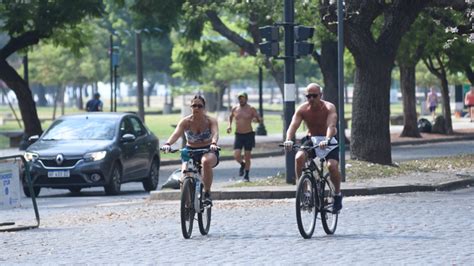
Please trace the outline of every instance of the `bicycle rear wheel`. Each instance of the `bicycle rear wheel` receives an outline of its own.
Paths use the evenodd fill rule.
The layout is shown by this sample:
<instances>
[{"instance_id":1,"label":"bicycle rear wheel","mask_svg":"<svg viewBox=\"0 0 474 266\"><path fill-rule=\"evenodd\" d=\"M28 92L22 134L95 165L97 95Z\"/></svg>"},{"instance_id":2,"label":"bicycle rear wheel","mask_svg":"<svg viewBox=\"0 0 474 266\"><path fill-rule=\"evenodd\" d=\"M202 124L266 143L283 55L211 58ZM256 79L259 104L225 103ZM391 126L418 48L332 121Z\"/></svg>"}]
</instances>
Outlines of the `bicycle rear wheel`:
<instances>
[{"instance_id":1,"label":"bicycle rear wheel","mask_svg":"<svg viewBox=\"0 0 474 266\"><path fill-rule=\"evenodd\" d=\"M181 219L181 226L183 237L188 240L191 236L193 227L194 216L195 212L193 203L194 193L194 184L191 178L186 178L184 181L181 196L181 207L180 211Z\"/></svg>"},{"instance_id":2,"label":"bicycle rear wheel","mask_svg":"<svg viewBox=\"0 0 474 266\"><path fill-rule=\"evenodd\" d=\"M338 217L338 213L333 213L333 207L335 191L334 186L329 177L329 173L327 173L325 177L326 177L324 182L322 182L322 189L324 192L323 207L321 210L321 219L324 231L330 235L335 233L337 227Z\"/></svg>"},{"instance_id":3,"label":"bicycle rear wheel","mask_svg":"<svg viewBox=\"0 0 474 266\"><path fill-rule=\"evenodd\" d=\"M314 231L316 222L317 214L317 201L318 197L315 188L315 183L314 179L311 175L305 174L300 178L298 184L296 194L296 211L297 223L299 231L302 237L306 239L311 238Z\"/></svg>"},{"instance_id":4,"label":"bicycle rear wheel","mask_svg":"<svg viewBox=\"0 0 474 266\"><path fill-rule=\"evenodd\" d=\"M200 233L203 235L207 235L209 231L211 219L211 206L204 206L202 202L202 198L204 195L203 189L203 185L201 182L200 191L201 198L200 201L201 210L198 214L198 222Z\"/></svg>"}]
</instances>

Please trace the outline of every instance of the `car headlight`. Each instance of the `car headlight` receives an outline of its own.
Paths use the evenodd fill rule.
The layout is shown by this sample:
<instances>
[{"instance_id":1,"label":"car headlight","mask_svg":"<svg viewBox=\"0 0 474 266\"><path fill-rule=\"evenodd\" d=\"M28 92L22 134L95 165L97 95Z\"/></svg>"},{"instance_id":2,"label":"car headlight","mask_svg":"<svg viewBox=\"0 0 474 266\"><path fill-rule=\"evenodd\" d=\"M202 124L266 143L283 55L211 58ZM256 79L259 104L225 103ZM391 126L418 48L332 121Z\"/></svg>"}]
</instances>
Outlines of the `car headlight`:
<instances>
[{"instance_id":1,"label":"car headlight","mask_svg":"<svg viewBox=\"0 0 474 266\"><path fill-rule=\"evenodd\" d=\"M87 161L97 161L101 160L105 158L107 152L105 151L100 151L96 152L87 153L84 155L84 159Z\"/></svg>"},{"instance_id":2,"label":"car headlight","mask_svg":"<svg viewBox=\"0 0 474 266\"><path fill-rule=\"evenodd\" d=\"M24 155L25 160L28 161L36 161L34 160L38 159L39 155L37 153L29 152L25 152Z\"/></svg>"}]
</instances>

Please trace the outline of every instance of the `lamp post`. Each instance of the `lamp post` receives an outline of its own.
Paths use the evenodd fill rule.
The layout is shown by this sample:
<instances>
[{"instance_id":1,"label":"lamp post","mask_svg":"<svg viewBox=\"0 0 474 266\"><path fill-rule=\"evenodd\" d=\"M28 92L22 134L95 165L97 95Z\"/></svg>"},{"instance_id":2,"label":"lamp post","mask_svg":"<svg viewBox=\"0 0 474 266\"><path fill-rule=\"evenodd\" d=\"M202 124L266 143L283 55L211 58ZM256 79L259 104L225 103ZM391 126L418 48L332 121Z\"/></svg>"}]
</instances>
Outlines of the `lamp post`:
<instances>
[{"instance_id":1,"label":"lamp post","mask_svg":"<svg viewBox=\"0 0 474 266\"><path fill-rule=\"evenodd\" d=\"M344 60L343 56L344 56L343 26L343 0L338 0L337 9L337 15L338 23L337 27L338 47L338 88L339 96L338 94L339 116L339 138L340 160L340 169L343 183L345 180L345 135L344 102L344 73L343 68Z\"/></svg>"},{"instance_id":2,"label":"lamp post","mask_svg":"<svg viewBox=\"0 0 474 266\"><path fill-rule=\"evenodd\" d=\"M267 133L263 120L263 74L262 67L259 67L259 113L262 120L259 124L256 130L256 135L267 135Z\"/></svg>"}]
</instances>

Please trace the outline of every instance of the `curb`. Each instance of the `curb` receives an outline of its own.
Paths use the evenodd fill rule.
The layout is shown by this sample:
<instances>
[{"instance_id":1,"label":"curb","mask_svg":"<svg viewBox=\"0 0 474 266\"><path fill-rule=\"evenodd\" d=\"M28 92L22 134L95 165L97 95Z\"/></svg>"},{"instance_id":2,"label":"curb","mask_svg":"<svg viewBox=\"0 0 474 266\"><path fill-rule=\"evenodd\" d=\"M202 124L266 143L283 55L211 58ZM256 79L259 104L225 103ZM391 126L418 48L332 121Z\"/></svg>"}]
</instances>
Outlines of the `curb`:
<instances>
[{"instance_id":1,"label":"curb","mask_svg":"<svg viewBox=\"0 0 474 266\"><path fill-rule=\"evenodd\" d=\"M449 138L437 139L426 140L422 140L402 141L391 143L391 146L416 145L421 145L425 144L434 143L446 142L455 141L474 140L474 135L469 136L465 136ZM256 153L252 154L252 158L258 158L274 156L279 156L284 155L284 151L271 151L273 152ZM176 160L169 160L161 161L160 165L164 166L173 165L177 165L181 164L181 160ZM233 156L221 156L220 161L234 160ZM346 143L346 151L350 151L350 146Z\"/></svg>"},{"instance_id":2,"label":"curb","mask_svg":"<svg viewBox=\"0 0 474 266\"><path fill-rule=\"evenodd\" d=\"M365 188L356 188L342 189L342 192L345 197L358 196L364 196L386 194L390 194L416 192L447 191L459 189L474 186L474 177L465 179L429 185L407 185ZM283 189L263 187L261 190L246 190L226 189L213 191L212 196L214 200L233 200L256 199L278 199L295 198L295 190L287 188ZM151 191L150 194L149 200L180 200L180 190L162 190L160 191Z\"/></svg>"}]
</instances>

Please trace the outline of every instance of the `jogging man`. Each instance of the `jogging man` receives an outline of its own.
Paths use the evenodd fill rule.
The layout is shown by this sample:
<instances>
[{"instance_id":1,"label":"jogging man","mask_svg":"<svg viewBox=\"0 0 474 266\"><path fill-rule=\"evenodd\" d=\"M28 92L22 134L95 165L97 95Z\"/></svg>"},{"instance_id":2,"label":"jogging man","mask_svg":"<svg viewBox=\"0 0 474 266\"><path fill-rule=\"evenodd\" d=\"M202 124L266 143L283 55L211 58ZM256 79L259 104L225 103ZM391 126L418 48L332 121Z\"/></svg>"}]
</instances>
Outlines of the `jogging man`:
<instances>
[{"instance_id":1,"label":"jogging man","mask_svg":"<svg viewBox=\"0 0 474 266\"><path fill-rule=\"evenodd\" d=\"M248 182L249 180L249 174L251 163L251 152L253 147L255 147L255 132L253 131L251 123L256 122L260 123L263 121L257 112L256 109L248 104L248 97L247 93L243 92L238 95L239 104L233 107L229 115L227 133L231 133L232 129L232 123L235 117L235 122L236 126L235 130L234 153L234 158L240 165L239 176L244 176L243 181ZM244 159L242 159L241 151L244 147Z\"/></svg>"}]
</instances>

